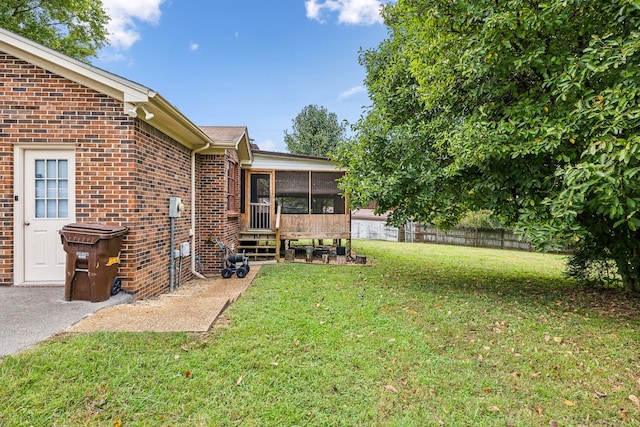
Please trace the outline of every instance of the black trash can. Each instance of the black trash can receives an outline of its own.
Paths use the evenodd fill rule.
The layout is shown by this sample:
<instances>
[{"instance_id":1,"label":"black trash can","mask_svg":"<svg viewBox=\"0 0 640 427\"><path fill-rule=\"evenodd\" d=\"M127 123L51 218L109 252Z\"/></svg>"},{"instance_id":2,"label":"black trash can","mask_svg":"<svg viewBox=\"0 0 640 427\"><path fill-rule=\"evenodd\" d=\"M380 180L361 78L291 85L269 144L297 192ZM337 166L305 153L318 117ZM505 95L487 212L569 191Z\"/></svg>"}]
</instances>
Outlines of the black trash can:
<instances>
[{"instance_id":1,"label":"black trash can","mask_svg":"<svg viewBox=\"0 0 640 427\"><path fill-rule=\"evenodd\" d=\"M94 302L100 302L109 299L120 261L120 253L124 236L128 230L128 227L86 223L72 223L65 226L59 231L66 256L65 300L84 300Z\"/></svg>"}]
</instances>

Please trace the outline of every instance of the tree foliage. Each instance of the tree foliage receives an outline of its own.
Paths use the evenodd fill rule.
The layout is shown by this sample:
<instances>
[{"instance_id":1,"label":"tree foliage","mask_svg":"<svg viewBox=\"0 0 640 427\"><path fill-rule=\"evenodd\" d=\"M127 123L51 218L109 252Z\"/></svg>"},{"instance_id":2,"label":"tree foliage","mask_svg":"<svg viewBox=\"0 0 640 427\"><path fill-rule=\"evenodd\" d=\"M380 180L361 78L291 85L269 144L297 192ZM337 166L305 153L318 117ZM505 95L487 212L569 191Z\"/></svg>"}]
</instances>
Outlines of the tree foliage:
<instances>
[{"instance_id":1,"label":"tree foliage","mask_svg":"<svg viewBox=\"0 0 640 427\"><path fill-rule=\"evenodd\" d=\"M640 291L640 178L640 3L636 0L550 0L542 3L525 0L490 1L486 0L400 0L383 11L390 36L376 48L362 53L360 59L367 71L366 83L373 103L356 125L357 137L340 147L338 158L351 170L343 185L355 207L376 200L380 211L393 210L392 220L399 223L409 219L453 225L465 211L490 209L507 225L521 230L541 248L553 243L588 242L611 254L628 287Z\"/></svg>"},{"instance_id":2,"label":"tree foliage","mask_svg":"<svg viewBox=\"0 0 640 427\"><path fill-rule=\"evenodd\" d=\"M97 55L98 50L108 43L108 35L106 27L109 18L105 11L101 0L1 0L0 5L0 27L7 29L77 59L84 60Z\"/></svg>"},{"instance_id":3,"label":"tree foliage","mask_svg":"<svg viewBox=\"0 0 640 427\"><path fill-rule=\"evenodd\" d=\"M329 157L335 148L339 143L344 141L346 134L346 128L344 124L339 122L336 114L328 112L326 108L315 105L307 105L292 121L292 128L291 133L285 130L285 142L290 153L311 155L325 157Z\"/></svg>"}]
</instances>

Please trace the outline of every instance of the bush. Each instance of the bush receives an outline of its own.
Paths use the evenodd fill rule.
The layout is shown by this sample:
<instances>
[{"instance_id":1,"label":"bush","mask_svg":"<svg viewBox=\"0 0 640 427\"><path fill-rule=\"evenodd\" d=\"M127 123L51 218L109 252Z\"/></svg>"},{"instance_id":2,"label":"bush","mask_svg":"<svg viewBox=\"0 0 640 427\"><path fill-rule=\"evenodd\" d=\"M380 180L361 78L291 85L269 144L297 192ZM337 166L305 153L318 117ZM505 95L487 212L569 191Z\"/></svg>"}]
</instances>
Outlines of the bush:
<instances>
[{"instance_id":1,"label":"bush","mask_svg":"<svg viewBox=\"0 0 640 427\"><path fill-rule=\"evenodd\" d=\"M489 210L481 210L479 211L470 211L464 214L464 215L460 220L458 226L465 227L485 229L499 229L504 228L503 225L499 219L493 215L493 212Z\"/></svg>"},{"instance_id":2,"label":"bush","mask_svg":"<svg viewBox=\"0 0 640 427\"><path fill-rule=\"evenodd\" d=\"M573 255L569 259L565 273L569 277L575 278L580 283L586 286L608 288L624 288L624 284L617 271L617 267L608 250L599 246L595 242L587 240L582 240L572 248Z\"/></svg>"}]
</instances>

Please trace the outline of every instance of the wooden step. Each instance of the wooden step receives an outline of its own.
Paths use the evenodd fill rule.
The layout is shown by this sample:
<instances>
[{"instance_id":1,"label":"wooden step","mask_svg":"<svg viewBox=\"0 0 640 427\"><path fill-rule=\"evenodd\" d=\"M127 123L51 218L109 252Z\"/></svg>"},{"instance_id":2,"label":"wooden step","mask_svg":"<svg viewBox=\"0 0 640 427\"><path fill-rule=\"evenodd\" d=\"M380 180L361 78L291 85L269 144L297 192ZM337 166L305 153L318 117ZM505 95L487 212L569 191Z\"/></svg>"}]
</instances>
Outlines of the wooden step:
<instances>
[{"instance_id":1,"label":"wooden step","mask_svg":"<svg viewBox=\"0 0 640 427\"><path fill-rule=\"evenodd\" d=\"M263 253L245 252L245 255L249 258L249 262L256 261L269 261L274 260L276 259L275 252L267 253Z\"/></svg>"},{"instance_id":2,"label":"wooden step","mask_svg":"<svg viewBox=\"0 0 640 427\"><path fill-rule=\"evenodd\" d=\"M267 231L248 231L240 232L239 234L238 251L244 251L246 256L248 256L250 261L268 261L276 259L276 249L277 245L275 232Z\"/></svg>"},{"instance_id":3,"label":"wooden step","mask_svg":"<svg viewBox=\"0 0 640 427\"><path fill-rule=\"evenodd\" d=\"M257 240L264 239L275 240L276 233L269 231L247 231L245 232L240 232L238 237L242 240Z\"/></svg>"}]
</instances>

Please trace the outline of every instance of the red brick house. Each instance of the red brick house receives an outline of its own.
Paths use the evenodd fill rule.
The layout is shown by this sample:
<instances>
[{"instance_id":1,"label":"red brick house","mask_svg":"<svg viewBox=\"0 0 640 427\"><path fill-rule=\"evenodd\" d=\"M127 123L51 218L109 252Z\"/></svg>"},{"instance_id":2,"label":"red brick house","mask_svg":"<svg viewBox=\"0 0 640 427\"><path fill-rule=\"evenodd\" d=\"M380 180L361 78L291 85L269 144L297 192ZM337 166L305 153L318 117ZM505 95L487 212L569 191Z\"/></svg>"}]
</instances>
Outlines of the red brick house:
<instances>
[{"instance_id":1,"label":"red brick house","mask_svg":"<svg viewBox=\"0 0 640 427\"><path fill-rule=\"evenodd\" d=\"M91 222L127 226L119 271L125 289L141 299L168 291L170 262L168 209L170 197L180 197L186 207L175 225L175 242L190 244L190 254L182 270L183 280L193 277L198 256L204 273L216 271L219 264L217 248L206 240L212 235L225 237L228 242L237 240L239 217L236 204L231 203L240 191L240 164L251 163L252 155L246 128L229 128L234 139L216 141L206 134L159 94L146 87L68 57L0 28L0 175L0 285L29 284L39 285L64 283L65 257L58 232L66 223Z\"/></svg>"},{"instance_id":2,"label":"red brick house","mask_svg":"<svg viewBox=\"0 0 640 427\"><path fill-rule=\"evenodd\" d=\"M252 199L252 180L270 179L269 197L277 199L278 170L304 172L308 162L314 171L336 172L335 166L326 161L298 159L298 166L291 166L292 156L280 155L289 160L284 165L278 160L270 171L264 162L256 169L253 157L276 158L265 153L253 152L246 127L198 127L158 93L144 86L66 56L8 31L0 29L0 196L0 286L64 284L66 258L58 232L64 225L75 222L96 223L128 227L120 260L119 274L123 289L140 299L170 291L170 267L174 250L184 244L190 246L177 281L184 281L201 274L218 274L221 254L214 238L221 237L227 244L238 245L241 232L252 231L246 211ZM312 203L322 204L324 213L338 211L337 194L313 198L309 171L308 215L314 213ZM186 209L175 219L174 248L170 248L169 200L179 196ZM326 238L349 238L348 211L339 210L343 223ZM309 224L308 218L297 216L297 224ZM329 175L318 176L326 188ZM269 227L277 225L274 209ZM316 220L326 217L316 208Z\"/></svg>"}]
</instances>

